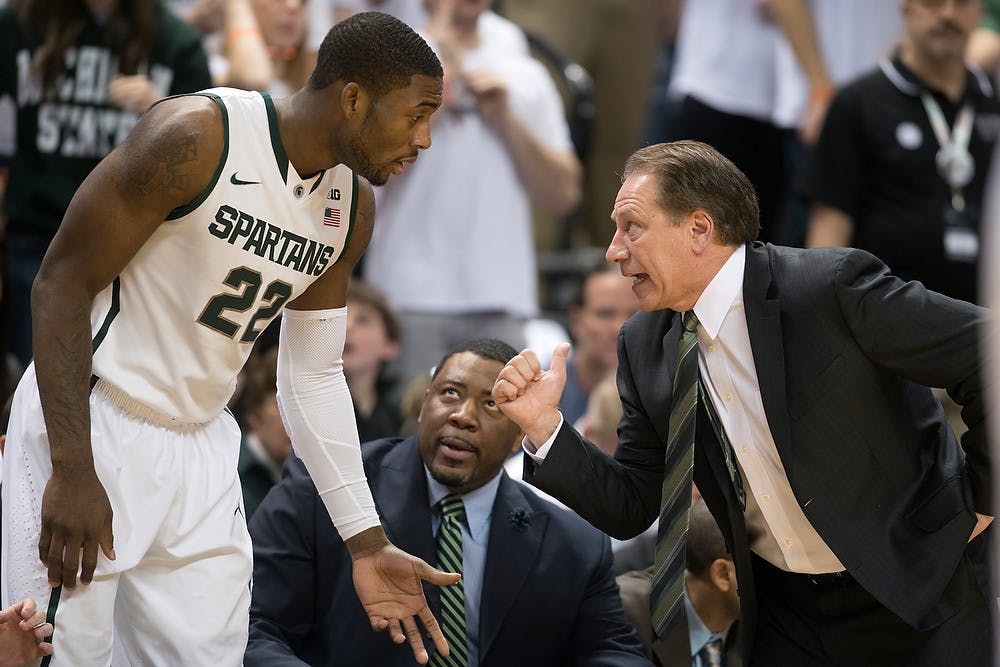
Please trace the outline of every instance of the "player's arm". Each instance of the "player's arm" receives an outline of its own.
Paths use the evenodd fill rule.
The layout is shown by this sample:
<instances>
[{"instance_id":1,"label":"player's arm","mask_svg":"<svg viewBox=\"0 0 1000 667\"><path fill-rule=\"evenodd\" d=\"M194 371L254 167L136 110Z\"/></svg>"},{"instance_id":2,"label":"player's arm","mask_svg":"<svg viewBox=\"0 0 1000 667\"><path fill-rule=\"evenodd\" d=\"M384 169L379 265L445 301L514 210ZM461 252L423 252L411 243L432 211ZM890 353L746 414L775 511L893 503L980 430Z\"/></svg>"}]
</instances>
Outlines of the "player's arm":
<instances>
[{"instance_id":1,"label":"player's arm","mask_svg":"<svg viewBox=\"0 0 1000 667\"><path fill-rule=\"evenodd\" d=\"M194 199L211 177L222 152L222 119L213 102L203 98L184 98L160 103L144 115L129 137L94 169L77 191L44 258L32 290L33 344L38 386L51 453L52 475L43 494L39 556L48 569L49 584L74 587L79 566L81 582L90 583L96 565L98 544L107 556L113 559L112 512L107 496L96 474L91 447L89 399L92 355L90 312L94 297L120 273L171 210Z\"/></svg>"},{"instance_id":2,"label":"player's arm","mask_svg":"<svg viewBox=\"0 0 1000 667\"><path fill-rule=\"evenodd\" d=\"M357 213L349 244L339 260L285 309L281 323L277 377L279 407L296 451L302 459L333 522L352 555L355 587L375 631L388 629L393 642L409 641L419 664L428 661L416 620L418 616L440 652L447 655L446 641L423 596L422 579L440 586L457 582L459 576L439 572L421 560L397 549L388 541L380 523L364 472L353 405L343 372L342 355L346 334L346 295L352 269L368 245L374 225L374 195L368 182L359 178Z\"/></svg>"}]
</instances>

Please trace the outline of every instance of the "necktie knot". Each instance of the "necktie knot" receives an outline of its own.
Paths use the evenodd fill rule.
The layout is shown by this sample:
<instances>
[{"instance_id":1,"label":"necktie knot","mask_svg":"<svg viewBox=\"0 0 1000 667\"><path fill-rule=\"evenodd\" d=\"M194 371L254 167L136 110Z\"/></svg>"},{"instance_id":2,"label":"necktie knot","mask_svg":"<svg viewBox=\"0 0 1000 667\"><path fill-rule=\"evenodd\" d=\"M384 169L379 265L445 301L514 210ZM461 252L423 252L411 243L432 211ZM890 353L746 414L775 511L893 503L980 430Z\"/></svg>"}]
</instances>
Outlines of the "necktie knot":
<instances>
[{"instance_id":1,"label":"necktie knot","mask_svg":"<svg viewBox=\"0 0 1000 667\"><path fill-rule=\"evenodd\" d=\"M721 638L717 637L705 643L699 652L699 656L706 667L721 667L722 661L723 642Z\"/></svg>"},{"instance_id":2,"label":"necktie knot","mask_svg":"<svg viewBox=\"0 0 1000 667\"><path fill-rule=\"evenodd\" d=\"M684 330L689 333L695 333L698 322L698 319L693 309L683 313L682 324Z\"/></svg>"},{"instance_id":3,"label":"necktie knot","mask_svg":"<svg viewBox=\"0 0 1000 667\"><path fill-rule=\"evenodd\" d=\"M438 504L442 519L452 519L461 522L465 517L465 510L463 501L461 497L451 495L442 499Z\"/></svg>"}]
</instances>

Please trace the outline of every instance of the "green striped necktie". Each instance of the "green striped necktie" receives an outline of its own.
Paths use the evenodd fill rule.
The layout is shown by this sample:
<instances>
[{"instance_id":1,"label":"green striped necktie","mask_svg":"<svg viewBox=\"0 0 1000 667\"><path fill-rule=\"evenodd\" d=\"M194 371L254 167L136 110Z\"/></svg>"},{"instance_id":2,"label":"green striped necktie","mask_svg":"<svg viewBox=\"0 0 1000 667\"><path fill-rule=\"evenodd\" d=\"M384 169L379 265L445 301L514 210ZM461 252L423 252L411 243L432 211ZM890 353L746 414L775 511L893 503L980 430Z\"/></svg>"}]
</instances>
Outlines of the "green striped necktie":
<instances>
[{"instance_id":1,"label":"green striped necktie","mask_svg":"<svg viewBox=\"0 0 1000 667\"><path fill-rule=\"evenodd\" d=\"M445 658L435 653L430 658L430 667L468 667L468 651L466 639L466 627L464 585L461 579L458 583L440 588L441 608L440 620L443 632L449 646L450 654ZM463 554L462 522L465 517L465 509L461 497L449 495L437 503L441 514L441 521L437 536L437 568L446 572L462 573Z\"/></svg>"},{"instance_id":2,"label":"green striped necktie","mask_svg":"<svg viewBox=\"0 0 1000 667\"><path fill-rule=\"evenodd\" d=\"M699 321L692 310L683 314L683 329L678 346L678 356L671 403L665 461L665 468L650 601L651 620L658 637L664 637L683 613L685 588L686 548L692 485L693 452L695 439L695 424L699 390L698 351L696 328Z\"/></svg>"}]
</instances>

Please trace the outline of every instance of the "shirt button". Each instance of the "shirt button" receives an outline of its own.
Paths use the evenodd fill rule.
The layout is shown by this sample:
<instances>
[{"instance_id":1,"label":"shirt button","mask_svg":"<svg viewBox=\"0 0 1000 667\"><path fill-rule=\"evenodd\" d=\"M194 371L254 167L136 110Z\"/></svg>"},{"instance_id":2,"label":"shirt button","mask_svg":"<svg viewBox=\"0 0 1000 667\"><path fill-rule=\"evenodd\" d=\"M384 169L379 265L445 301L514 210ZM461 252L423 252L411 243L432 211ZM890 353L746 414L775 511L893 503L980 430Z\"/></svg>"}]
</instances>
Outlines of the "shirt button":
<instances>
[{"instance_id":1,"label":"shirt button","mask_svg":"<svg viewBox=\"0 0 1000 667\"><path fill-rule=\"evenodd\" d=\"M714 342L713 343L709 343L708 348L708 349L710 352L714 352L716 345Z\"/></svg>"},{"instance_id":2,"label":"shirt button","mask_svg":"<svg viewBox=\"0 0 1000 667\"><path fill-rule=\"evenodd\" d=\"M789 547L793 546L792 545L792 540L790 539L786 539L785 541L785 545Z\"/></svg>"},{"instance_id":3,"label":"shirt button","mask_svg":"<svg viewBox=\"0 0 1000 667\"><path fill-rule=\"evenodd\" d=\"M733 397L733 394L731 393L727 393L725 396L725 400L728 401L732 401Z\"/></svg>"},{"instance_id":4,"label":"shirt button","mask_svg":"<svg viewBox=\"0 0 1000 667\"><path fill-rule=\"evenodd\" d=\"M766 493L762 495L762 499L765 501L769 501L770 499L770 494Z\"/></svg>"},{"instance_id":5,"label":"shirt button","mask_svg":"<svg viewBox=\"0 0 1000 667\"><path fill-rule=\"evenodd\" d=\"M746 454L749 452L749 447L745 445L742 445L740 449L741 453Z\"/></svg>"}]
</instances>

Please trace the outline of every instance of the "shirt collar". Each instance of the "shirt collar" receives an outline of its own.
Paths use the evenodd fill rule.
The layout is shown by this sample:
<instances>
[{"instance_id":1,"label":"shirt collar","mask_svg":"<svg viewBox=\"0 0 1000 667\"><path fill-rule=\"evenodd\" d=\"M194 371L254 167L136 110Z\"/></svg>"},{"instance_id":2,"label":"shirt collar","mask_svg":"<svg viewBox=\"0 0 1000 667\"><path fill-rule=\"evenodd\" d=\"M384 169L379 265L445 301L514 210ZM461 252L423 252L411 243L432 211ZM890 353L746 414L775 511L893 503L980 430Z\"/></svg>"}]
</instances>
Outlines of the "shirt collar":
<instances>
[{"instance_id":1,"label":"shirt collar","mask_svg":"<svg viewBox=\"0 0 1000 667\"><path fill-rule=\"evenodd\" d=\"M727 260L703 292L693 307L699 322L711 340L716 339L727 314L734 305L742 304L742 288L745 269L746 245L740 245Z\"/></svg>"},{"instance_id":2,"label":"shirt collar","mask_svg":"<svg viewBox=\"0 0 1000 667\"><path fill-rule=\"evenodd\" d=\"M462 498L466 516L467 525L472 536L476 538L487 528L498 489L502 473L499 473L481 487L460 496ZM450 490L432 477L425 465L425 473L428 485L428 494L431 508L434 509L438 502L447 496L452 494Z\"/></svg>"},{"instance_id":3,"label":"shirt collar","mask_svg":"<svg viewBox=\"0 0 1000 667\"><path fill-rule=\"evenodd\" d=\"M927 86L925 82L904 65L897 53L892 59L885 58L879 62L879 67L892 85L905 95L918 96L924 91L937 92ZM970 95L985 98L993 97L993 87L988 75L975 65L967 64L966 68L969 84L963 97Z\"/></svg>"},{"instance_id":4,"label":"shirt collar","mask_svg":"<svg viewBox=\"0 0 1000 667\"><path fill-rule=\"evenodd\" d=\"M688 626L688 630L690 649L693 663L693 659L708 642L720 637L724 645L729 630L728 628L724 631L720 633L713 633L707 628L693 607L687 595L684 595L684 602Z\"/></svg>"}]
</instances>

